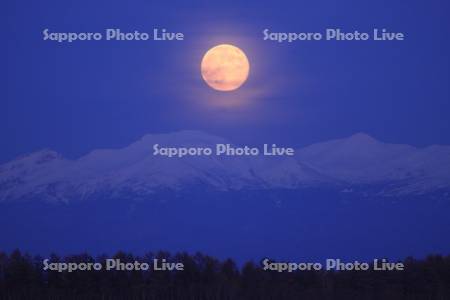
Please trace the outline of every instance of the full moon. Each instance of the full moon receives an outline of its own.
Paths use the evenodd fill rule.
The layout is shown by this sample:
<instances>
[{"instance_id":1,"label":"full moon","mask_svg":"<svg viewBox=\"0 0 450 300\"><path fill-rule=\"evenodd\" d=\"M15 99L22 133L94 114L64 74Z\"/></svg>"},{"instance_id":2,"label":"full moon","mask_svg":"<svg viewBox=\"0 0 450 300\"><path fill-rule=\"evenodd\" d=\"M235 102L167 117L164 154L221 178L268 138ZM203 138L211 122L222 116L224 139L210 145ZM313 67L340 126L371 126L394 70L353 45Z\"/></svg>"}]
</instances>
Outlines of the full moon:
<instances>
[{"instance_id":1,"label":"full moon","mask_svg":"<svg viewBox=\"0 0 450 300\"><path fill-rule=\"evenodd\" d=\"M203 57L201 64L201 73L204 80L211 88L220 91L232 91L238 89L248 78L250 66L247 58L244 52L239 48L229 44L221 44L208 50Z\"/></svg>"}]
</instances>

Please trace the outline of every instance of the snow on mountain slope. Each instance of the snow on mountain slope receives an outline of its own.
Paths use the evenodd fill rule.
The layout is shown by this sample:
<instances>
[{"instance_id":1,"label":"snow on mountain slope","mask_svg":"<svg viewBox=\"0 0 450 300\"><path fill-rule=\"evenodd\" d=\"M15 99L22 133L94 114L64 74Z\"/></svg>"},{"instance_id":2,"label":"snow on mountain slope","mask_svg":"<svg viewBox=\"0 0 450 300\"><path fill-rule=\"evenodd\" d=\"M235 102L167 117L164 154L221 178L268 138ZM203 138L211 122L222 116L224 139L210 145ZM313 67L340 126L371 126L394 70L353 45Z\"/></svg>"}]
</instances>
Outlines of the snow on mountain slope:
<instances>
[{"instance_id":1,"label":"snow on mountain slope","mask_svg":"<svg viewBox=\"0 0 450 300\"><path fill-rule=\"evenodd\" d=\"M154 143L167 147L208 147L215 148L216 144L230 143L219 137L196 131L182 131L177 133L148 135L125 148L96 150L76 160L67 160L51 150L43 150L20 158L0 166L0 202L30 197L39 198L49 201L67 201L83 199L95 194L119 195L125 193L148 195L162 189L182 189L191 185L201 185L219 190L261 189L280 188L300 188L306 186L388 185L391 193L421 193L441 189L450 189L450 146L433 146L421 149L406 145L384 144L364 134L357 134L348 138L316 144L297 150L295 157L235 156L188 156L180 158L170 158L152 155Z\"/></svg>"},{"instance_id":2,"label":"snow on mountain slope","mask_svg":"<svg viewBox=\"0 0 450 300\"><path fill-rule=\"evenodd\" d=\"M348 138L330 141L313 145L300 149L296 153L297 159L319 170L323 174L353 184L397 184L395 191L404 193L413 192L418 193L433 189L441 189L448 188L450 184L450 146L432 146L421 149L406 145L382 143L363 133L358 133Z\"/></svg>"},{"instance_id":3,"label":"snow on mountain slope","mask_svg":"<svg viewBox=\"0 0 450 300\"><path fill-rule=\"evenodd\" d=\"M4 200L13 199L24 197L30 194L44 194L48 198L55 197L60 199L60 187L63 191L66 187L61 183L70 179L71 175L68 171L73 166L74 162L63 159L58 153L50 150L42 150L19 158L13 161L0 166L0 201Z\"/></svg>"}]
</instances>

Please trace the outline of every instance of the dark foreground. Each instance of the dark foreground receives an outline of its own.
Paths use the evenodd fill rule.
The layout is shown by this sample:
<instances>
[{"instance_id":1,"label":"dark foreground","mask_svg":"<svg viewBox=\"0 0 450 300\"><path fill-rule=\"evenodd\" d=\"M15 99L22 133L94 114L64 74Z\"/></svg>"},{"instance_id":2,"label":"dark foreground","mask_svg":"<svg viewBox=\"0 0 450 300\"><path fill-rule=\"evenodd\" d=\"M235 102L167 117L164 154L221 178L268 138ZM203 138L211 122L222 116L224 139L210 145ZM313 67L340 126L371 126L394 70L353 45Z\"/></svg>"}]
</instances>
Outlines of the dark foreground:
<instances>
[{"instance_id":1,"label":"dark foreground","mask_svg":"<svg viewBox=\"0 0 450 300\"><path fill-rule=\"evenodd\" d=\"M153 258L166 258L170 261L183 262L185 271L107 271L103 269L99 271L77 271L71 272L43 271L43 258L24 255L17 251L8 254L0 252L0 299L186 299L229 300L250 299L260 300L269 299L279 300L287 299L450 299L450 256L429 256L426 260L405 259L405 271L351 271L337 272L315 271L303 271L288 273L280 273L272 271L264 271L259 263L246 263L239 269L232 260L220 261L214 258L200 254L190 255L183 253L171 257L168 253L148 254L143 257L135 257L131 254L119 253L114 256L124 262L129 261L151 262ZM55 255L50 256L52 262L104 262L106 257L93 258L86 254L60 258Z\"/></svg>"}]
</instances>

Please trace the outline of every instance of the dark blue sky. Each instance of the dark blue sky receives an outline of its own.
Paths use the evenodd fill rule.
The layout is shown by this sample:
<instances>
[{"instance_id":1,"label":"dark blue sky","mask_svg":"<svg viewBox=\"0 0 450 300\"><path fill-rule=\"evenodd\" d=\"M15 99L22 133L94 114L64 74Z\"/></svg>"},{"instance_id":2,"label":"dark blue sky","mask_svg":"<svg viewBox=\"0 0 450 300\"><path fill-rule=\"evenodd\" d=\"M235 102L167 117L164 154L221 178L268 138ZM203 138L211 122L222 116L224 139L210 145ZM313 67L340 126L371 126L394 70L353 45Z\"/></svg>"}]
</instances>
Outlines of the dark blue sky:
<instances>
[{"instance_id":1,"label":"dark blue sky","mask_svg":"<svg viewBox=\"0 0 450 300\"><path fill-rule=\"evenodd\" d=\"M448 1L342 1L242 2L237 4L227 1L219 2L160 3L148 1L8 1L2 11L6 26L2 26L3 49L6 53L6 70L3 74L0 116L0 162L43 148L51 148L72 159L96 148L122 147L149 133L167 132L184 129L197 129L223 136L242 144L277 143L297 147L320 141L347 136L357 132L365 132L383 141L424 146L432 144L450 144L450 59ZM248 82L236 94L226 95L244 104L230 107L215 106L216 101L229 101L207 87L201 80L199 66L202 55L208 48L220 43L232 43L242 48L248 55L252 68ZM273 31L320 31L337 27L345 31L372 31L373 27L404 32L407 40L400 42L301 42L280 44L262 40L262 30L268 28ZM135 41L131 42L79 42L61 44L42 40L42 30L46 28L56 32L80 31L103 32L105 28L119 28L125 31L151 31L154 27L183 32L186 39L182 42Z\"/></svg>"}]
</instances>

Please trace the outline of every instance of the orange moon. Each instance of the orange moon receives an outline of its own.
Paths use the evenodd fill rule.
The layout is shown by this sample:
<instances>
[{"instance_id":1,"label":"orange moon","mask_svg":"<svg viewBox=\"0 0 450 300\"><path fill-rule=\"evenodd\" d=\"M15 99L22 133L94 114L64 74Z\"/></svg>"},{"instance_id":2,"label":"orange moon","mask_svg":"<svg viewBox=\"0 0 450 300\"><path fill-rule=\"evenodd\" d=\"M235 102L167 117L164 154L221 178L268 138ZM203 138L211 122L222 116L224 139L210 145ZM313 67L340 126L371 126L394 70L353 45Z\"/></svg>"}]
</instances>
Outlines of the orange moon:
<instances>
[{"instance_id":1,"label":"orange moon","mask_svg":"<svg viewBox=\"0 0 450 300\"><path fill-rule=\"evenodd\" d=\"M221 44L208 50L203 57L201 64L201 73L205 82L212 88L219 91L232 91L238 89L248 78L250 67L247 57L243 51L237 47L229 44Z\"/></svg>"}]
</instances>

